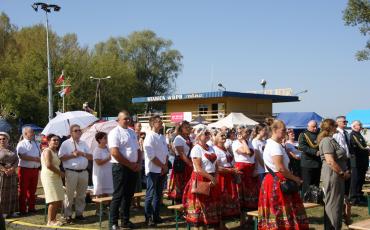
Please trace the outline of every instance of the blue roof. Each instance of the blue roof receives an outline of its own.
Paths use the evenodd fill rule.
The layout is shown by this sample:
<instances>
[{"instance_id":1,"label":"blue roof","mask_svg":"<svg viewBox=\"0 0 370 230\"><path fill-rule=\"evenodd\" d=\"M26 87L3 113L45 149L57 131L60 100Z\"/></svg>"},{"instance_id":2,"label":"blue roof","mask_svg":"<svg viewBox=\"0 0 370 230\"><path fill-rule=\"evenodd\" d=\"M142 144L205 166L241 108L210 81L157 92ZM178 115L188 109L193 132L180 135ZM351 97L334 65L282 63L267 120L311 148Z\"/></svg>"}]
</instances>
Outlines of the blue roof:
<instances>
[{"instance_id":1,"label":"blue roof","mask_svg":"<svg viewBox=\"0 0 370 230\"><path fill-rule=\"evenodd\" d=\"M349 121L348 125L350 125L354 120L358 120L362 123L364 128L370 128L370 109L366 110L354 110L350 112L346 115L346 119Z\"/></svg>"},{"instance_id":2,"label":"blue roof","mask_svg":"<svg viewBox=\"0 0 370 230\"><path fill-rule=\"evenodd\" d=\"M277 119L281 120L285 122L287 128L298 129L304 129L306 128L309 121L314 120L319 124L320 124L323 119L321 116L314 112L282 112L277 115L276 118Z\"/></svg>"},{"instance_id":3,"label":"blue roof","mask_svg":"<svg viewBox=\"0 0 370 230\"><path fill-rule=\"evenodd\" d=\"M299 101L299 97L295 96L286 96L266 94L246 93L237 92L223 91L216 91L214 92L192 93L186 94L164 95L160 96L144 97L140 97L132 98L132 103L142 103L168 101L184 100L197 99L216 98L231 97L240 98L259 99L272 100L273 103L286 102L295 102Z\"/></svg>"},{"instance_id":4,"label":"blue roof","mask_svg":"<svg viewBox=\"0 0 370 230\"><path fill-rule=\"evenodd\" d=\"M43 128L38 126L35 124L24 124L22 127L23 130L23 127L30 127L35 131L42 131L43 129Z\"/></svg>"},{"instance_id":5,"label":"blue roof","mask_svg":"<svg viewBox=\"0 0 370 230\"><path fill-rule=\"evenodd\" d=\"M12 127L11 126L6 120L2 119L0 119L0 131L3 132L8 132L10 131Z\"/></svg>"}]
</instances>

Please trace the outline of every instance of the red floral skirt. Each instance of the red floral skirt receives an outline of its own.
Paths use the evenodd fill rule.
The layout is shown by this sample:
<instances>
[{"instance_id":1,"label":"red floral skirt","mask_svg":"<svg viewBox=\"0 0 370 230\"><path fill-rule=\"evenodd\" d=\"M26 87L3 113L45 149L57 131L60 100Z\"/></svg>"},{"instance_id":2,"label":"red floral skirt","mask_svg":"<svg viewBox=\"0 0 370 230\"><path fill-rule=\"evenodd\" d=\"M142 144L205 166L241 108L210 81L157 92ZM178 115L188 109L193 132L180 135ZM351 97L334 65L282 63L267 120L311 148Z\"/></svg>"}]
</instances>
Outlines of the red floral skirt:
<instances>
[{"instance_id":1,"label":"red floral skirt","mask_svg":"<svg viewBox=\"0 0 370 230\"><path fill-rule=\"evenodd\" d=\"M180 173L175 173L173 169L170 177L170 181L168 185L168 196L169 198L180 202L182 201L183 193L185 187L191 176L193 169L194 168L187 166L189 165L185 165L185 167L184 172Z\"/></svg>"},{"instance_id":2,"label":"red floral skirt","mask_svg":"<svg viewBox=\"0 0 370 230\"><path fill-rule=\"evenodd\" d=\"M240 162L236 162L234 167L243 172L241 176L241 183L237 185L237 186L239 197L240 206L242 211L252 210L256 210L258 206L258 192L259 192L257 187L258 182L258 178L253 176L255 164L246 163Z\"/></svg>"},{"instance_id":3,"label":"red floral skirt","mask_svg":"<svg viewBox=\"0 0 370 230\"><path fill-rule=\"evenodd\" d=\"M187 184L184 191L183 200L185 218L187 222L196 226L200 226L205 225L216 226L220 224L221 218L221 204L220 199L221 193L219 183L215 186L211 187L210 194L209 196L202 195L198 194L194 194L191 192L192 184L196 177L200 181L204 181L208 182L209 180L193 172L190 179Z\"/></svg>"},{"instance_id":4,"label":"red floral skirt","mask_svg":"<svg viewBox=\"0 0 370 230\"><path fill-rule=\"evenodd\" d=\"M218 183L220 187L221 193L221 212L222 218L229 218L236 217L240 215L240 209L239 198L237 189L237 185L234 182L234 178L232 173L220 173L218 177Z\"/></svg>"},{"instance_id":5,"label":"red floral skirt","mask_svg":"<svg viewBox=\"0 0 370 230\"><path fill-rule=\"evenodd\" d=\"M261 187L259 198L258 209L258 229L267 230L303 230L309 229L309 225L308 220L304 206L302 201L298 193L291 194L289 195L283 194L280 188L280 182L274 178L271 174L267 173ZM284 176L280 173L276 173L280 180L285 180Z\"/></svg>"}]
</instances>

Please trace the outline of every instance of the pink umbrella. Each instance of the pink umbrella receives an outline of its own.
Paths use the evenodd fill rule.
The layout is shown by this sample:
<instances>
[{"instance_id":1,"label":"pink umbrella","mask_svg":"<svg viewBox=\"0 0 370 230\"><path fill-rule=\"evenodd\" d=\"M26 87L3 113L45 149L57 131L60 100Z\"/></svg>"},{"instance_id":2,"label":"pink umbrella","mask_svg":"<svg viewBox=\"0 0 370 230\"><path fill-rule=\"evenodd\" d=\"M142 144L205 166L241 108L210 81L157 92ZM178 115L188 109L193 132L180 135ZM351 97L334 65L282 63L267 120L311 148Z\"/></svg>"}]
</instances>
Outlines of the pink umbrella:
<instances>
[{"instance_id":1,"label":"pink umbrella","mask_svg":"<svg viewBox=\"0 0 370 230\"><path fill-rule=\"evenodd\" d=\"M110 131L118 125L117 121L113 120L109 121L108 121L97 123L96 123L90 127L86 130L84 132L81 137L81 141L82 140L87 144L91 151L92 154L93 152L98 145L97 141L95 140L95 136L97 132L104 132L108 134Z\"/></svg>"}]
</instances>

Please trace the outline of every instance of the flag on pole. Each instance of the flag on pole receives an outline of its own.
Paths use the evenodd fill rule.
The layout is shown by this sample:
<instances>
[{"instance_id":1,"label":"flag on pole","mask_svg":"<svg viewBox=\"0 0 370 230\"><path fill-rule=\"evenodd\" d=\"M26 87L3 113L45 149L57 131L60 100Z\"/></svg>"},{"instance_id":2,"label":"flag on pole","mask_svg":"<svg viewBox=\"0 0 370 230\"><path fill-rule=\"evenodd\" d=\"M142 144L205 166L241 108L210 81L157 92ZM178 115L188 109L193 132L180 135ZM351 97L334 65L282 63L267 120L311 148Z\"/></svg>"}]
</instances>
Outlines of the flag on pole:
<instances>
[{"instance_id":1,"label":"flag on pole","mask_svg":"<svg viewBox=\"0 0 370 230\"><path fill-rule=\"evenodd\" d=\"M71 90L71 87L69 86L65 88L60 91L59 90L59 94L62 98L63 97L66 95L70 94Z\"/></svg>"},{"instance_id":2,"label":"flag on pole","mask_svg":"<svg viewBox=\"0 0 370 230\"><path fill-rule=\"evenodd\" d=\"M58 78L56 81L57 86L58 85L63 83L64 81L64 74L62 70L62 73Z\"/></svg>"}]
</instances>

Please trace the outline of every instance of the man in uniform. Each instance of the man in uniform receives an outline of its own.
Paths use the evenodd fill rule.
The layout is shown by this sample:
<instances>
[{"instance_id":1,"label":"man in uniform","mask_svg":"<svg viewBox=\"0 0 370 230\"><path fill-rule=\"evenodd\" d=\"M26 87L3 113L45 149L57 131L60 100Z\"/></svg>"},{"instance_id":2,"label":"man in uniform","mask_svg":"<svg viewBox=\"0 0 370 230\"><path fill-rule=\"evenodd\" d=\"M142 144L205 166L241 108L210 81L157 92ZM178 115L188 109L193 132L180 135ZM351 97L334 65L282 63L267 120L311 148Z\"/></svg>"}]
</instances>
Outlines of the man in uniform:
<instances>
[{"instance_id":1,"label":"man in uniform","mask_svg":"<svg viewBox=\"0 0 370 230\"><path fill-rule=\"evenodd\" d=\"M351 150L356 159L351 162L352 170L350 198L352 203L356 205L363 204L367 202L362 192L362 187L365 181L365 176L369 166L369 148L364 138L361 133L362 127L362 123L356 120L351 123L352 131L350 135L350 140Z\"/></svg>"},{"instance_id":2,"label":"man in uniform","mask_svg":"<svg viewBox=\"0 0 370 230\"><path fill-rule=\"evenodd\" d=\"M299 141L299 150L302 151L301 162L301 173L303 181L302 190L302 194L305 194L311 184L312 185L319 186L320 183L321 167L322 164L319 155L319 146L317 142L316 142L318 134L317 129L317 122L313 120L309 121L307 126L307 130L300 134L298 141Z\"/></svg>"}]
</instances>

